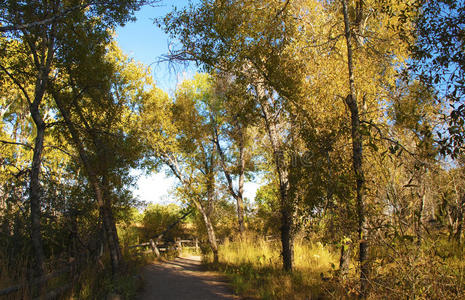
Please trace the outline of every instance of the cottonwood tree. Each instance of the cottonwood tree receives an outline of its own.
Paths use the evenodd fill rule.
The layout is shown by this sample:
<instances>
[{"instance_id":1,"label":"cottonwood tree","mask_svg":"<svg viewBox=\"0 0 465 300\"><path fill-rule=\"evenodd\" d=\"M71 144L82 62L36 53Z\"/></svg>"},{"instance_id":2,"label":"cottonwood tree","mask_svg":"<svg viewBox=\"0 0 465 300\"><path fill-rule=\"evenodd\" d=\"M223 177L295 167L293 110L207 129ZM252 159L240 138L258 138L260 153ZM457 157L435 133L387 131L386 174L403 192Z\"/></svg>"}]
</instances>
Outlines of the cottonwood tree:
<instances>
[{"instance_id":1,"label":"cottonwood tree","mask_svg":"<svg viewBox=\"0 0 465 300\"><path fill-rule=\"evenodd\" d=\"M236 77L237 81L250 88L249 93L254 96L256 104L259 108L272 151L276 175L279 179L282 219L283 267L288 270L292 270L292 224L293 206L288 197L288 171L289 155L285 153L283 137L279 134L286 135L285 124L286 114L283 101L286 97L295 96L302 78L297 70L300 66L298 60L292 60L293 54L286 48L296 27L291 21L294 17L285 10L290 2L268 1L266 5L250 1L243 1L235 3L228 3L221 1L205 1L196 8L176 14L168 15L165 19L165 30L182 42L182 49L172 54L172 59L193 60L200 62L208 69L223 71Z\"/></svg>"},{"instance_id":2,"label":"cottonwood tree","mask_svg":"<svg viewBox=\"0 0 465 300\"><path fill-rule=\"evenodd\" d=\"M76 40L68 39L76 24L94 31L94 36L107 34L107 29L116 24L122 24L129 20L133 11L143 2L135 1L119 1L110 5L105 1L97 3L91 2L79 6L78 10L75 3L57 0L49 2L36 1L30 2L4 1L2 8L2 20L12 26L11 30L5 31L2 41L3 47L6 51L2 56L1 70L22 92L22 96L28 104L29 110L35 125L36 132L30 176L29 193L31 208L31 237L36 259L36 270L40 275L43 271L44 257L41 233L40 217L41 203L40 176L45 132L48 125L44 119L47 109L43 100L48 97L47 90L50 79L59 75L51 72L56 66L57 60L82 41L83 36L74 36ZM66 18L55 18L65 13ZM13 53L16 61L10 61ZM30 85L34 87L30 90L26 87ZM99 43L100 39L94 42Z\"/></svg>"},{"instance_id":3,"label":"cottonwood tree","mask_svg":"<svg viewBox=\"0 0 465 300\"><path fill-rule=\"evenodd\" d=\"M307 90L311 95L312 87L316 87L318 92L340 101L345 104L347 109L346 116L334 111L333 115L345 118L350 126L351 156L353 175L353 195L355 202L357 226L356 225L357 236L361 282L360 294L366 297L369 270L368 261L369 226L368 217L373 212L367 211L366 184L364 160L365 136L371 141L370 134L370 124L376 125L380 120L377 114L382 110L381 99L388 96L389 90L385 88L394 85L396 72L392 65L397 63L401 65L406 55L406 49L396 36L396 32L388 27L387 18L377 4L366 1L355 1L349 5L347 1L335 1L322 4L313 4L315 11L320 11L325 21L307 23L303 22L303 26L300 43L308 46L301 51L303 58L305 53L315 61L319 69L312 69L312 65L307 63ZM304 20L312 15L311 11L302 11L298 16ZM328 91L321 90L320 77L323 81L332 78L327 84ZM339 74L334 67L344 70L344 76L337 78L330 74ZM302 102L294 101L306 108L307 113L312 110ZM390 7L395 10L400 8L402 4ZM344 128L344 124L340 122L340 127ZM320 105L326 102L321 100ZM320 124L315 124L318 129Z\"/></svg>"},{"instance_id":4,"label":"cottonwood tree","mask_svg":"<svg viewBox=\"0 0 465 300\"><path fill-rule=\"evenodd\" d=\"M144 67L128 59L115 44L103 44L86 53L85 61L79 61L75 55L64 57L61 72L64 76L51 82L50 90L65 125L67 133L77 151L90 184L95 194L96 200L102 221L110 253L113 272L118 272L121 266L122 258L113 211L119 189L125 185L129 177L129 169L136 166L139 159L142 154L142 147L135 136L139 134L138 127L138 108L146 94L144 87L152 81ZM69 63L64 59L71 59L78 60L79 64L75 65ZM92 78L87 77L89 73L95 74ZM81 47L88 49L84 42Z\"/></svg>"},{"instance_id":5,"label":"cottonwood tree","mask_svg":"<svg viewBox=\"0 0 465 300\"><path fill-rule=\"evenodd\" d=\"M182 198L192 203L200 213L207 232L209 244L214 256L214 260L218 262L218 249L214 225L212 221L217 194L218 162L216 144L214 140L214 126L208 108L215 95L208 74L198 74L191 80L184 81L176 90L174 102L170 103L168 98L162 94L148 99L142 109L142 125L147 132L147 146L150 150L149 154L158 162L169 167L172 174L178 178L180 184L178 191Z\"/></svg>"},{"instance_id":6,"label":"cottonwood tree","mask_svg":"<svg viewBox=\"0 0 465 300\"><path fill-rule=\"evenodd\" d=\"M247 172L249 174L254 170L253 163L254 150L252 144L256 139L256 134L254 137L253 129L257 124L257 111L253 99L246 91L245 87L235 83L232 77L218 74L212 78L215 95L215 101L211 107L212 112L211 116L214 123L214 138L219 156L219 163L223 171L229 193L236 201L237 216L239 232L243 235L246 229L244 213L244 185ZM237 181L234 185L234 177L237 177Z\"/></svg>"},{"instance_id":7,"label":"cottonwood tree","mask_svg":"<svg viewBox=\"0 0 465 300\"><path fill-rule=\"evenodd\" d=\"M347 50L347 66L349 77L349 94L345 99L351 115L352 139L352 154L353 168L356 179L356 196L358 220L359 257L361 267L361 294L364 298L366 294L368 275L367 253L368 243L368 233L365 218L366 203L364 199L365 195L365 177L363 169L363 150L359 108L357 100L357 94L355 86L352 41L352 32L350 26L350 22L347 5L347 1L342 0L342 8L344 20L344 28ZM357 14L362 14L364 11L358 11ZM361 6L363 2L359 2L359 7ZM362 18L362 16L357 17Z\"/></svg>"}]
</instances>

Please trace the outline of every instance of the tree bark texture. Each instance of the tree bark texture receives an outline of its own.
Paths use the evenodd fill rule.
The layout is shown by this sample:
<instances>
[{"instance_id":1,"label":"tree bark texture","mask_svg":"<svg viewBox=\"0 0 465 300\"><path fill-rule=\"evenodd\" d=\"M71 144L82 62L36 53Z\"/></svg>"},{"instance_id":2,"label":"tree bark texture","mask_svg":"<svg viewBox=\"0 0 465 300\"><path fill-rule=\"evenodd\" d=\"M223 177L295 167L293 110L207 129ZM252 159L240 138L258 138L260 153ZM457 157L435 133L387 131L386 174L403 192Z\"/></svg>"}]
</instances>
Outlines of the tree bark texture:
<instances>
[{"instance_id":1,"label":"tree bark texture","mask_svg":"<svg viewBox=\"0 0 465 300\"><path fill-rule=\"evenodd\" d=\"M243 235L245 231L244 208L243 200L244 186L244 182L245 158L245 154L244 152L245 150L243 138L243 133L241 133L241 141L239 147L239 154L240 166L239 170L238 191L236 200L237 206L237 210L239 230L241 234L242 235Z\"/></svg>"},{"instance_id":2,"label":"tree bark texture","mask_svg":"<svg viewBox=\"0 0 465 300\"><path fill-rule=\"evenodd\" d=\"M194 203L197 208L201 214L203 220L206 227L208 239L210 246L214 256L214 263L218 263L218 248L217 244L215 231L209 215L207 211L198 200L194 200Z\"/></svg>"},{"instance_id":3,"label":"tree bark texture","mask_svg":"<svg viewBox=\"0 0 465 300\"><path fill-rule=\"evenodd\" d=\"M453 181L456 194L456 215L454 225L454 231L453 235L456 242L460 244L462 239L463 224L465 205L465 194L462 189L458 189L456 181L454 177Z\"/></svg>"},{"instance_id":4,"label":"tree bark texture","mask_svg":"<svg viewBox=\"0 0 465 300\"><path fill-rule=\"evenodd\" d=\"M341 245L340 254L339 269L339 273L340 279L345 280L347 276L349 270L350 256L350 242L348 241L344 238L342 241Z\"/></svg>"},{"instance_id":5,"label":"tree bark texture","mask_svg":"<svg viewBox=\"0 0 465 300\"><path fill-rule=\"evenodd\" d=\"M423 187L422 193L417 195L419 196L420 201L418 205L418 208L415 214L415 231L417 240L416 241L417 245L420 246L422 241L422 235L423 219L424 209L426 197L426 189L427 188Z\"/></svg>"},{"instance_id":6,"label":"tree bark texture","mask_svg":"<svg viewBox=\"0 0 465 300\"><path fill-rule=\"evenodd\" d=\"M41 193L40 180L39 178L41 170L41 163L45 131L45 125L37 108L30 112L33 116L33 119L36 125L36 135L34 144L33 157L30 175L29 197L31 213L31 238L35 256L36 272L41 276L44 272L44 263L45 257L43 249L43 245L41 231Z\"/></svg>"},{"instance_id":7,"label":"tree bark texture","mask_svg":"<svg viewBox=\"0 0 465 300\"><path fill-rule=\"evenodd\" d=\"M349 76L349 82L350 94L344 99L350 111L351 117L352 152L353 167L356 179L356 200L358 219L359 256L360 270L360 297L364 299L367 295L368 279L369 267L367 263L368 243L368 233L366 229L364 193L364 188L365 180L362 166L363 160L363 153L362 136L360 124L360 118L357 101L354 77L354 71L352 47L352 37L347 5L347 0L341 0L344 20L344 27L347 50L347 64Z\"/></svg>"},{"instance_id":8,"label":"tree bark texture","mask_svg":"<svg viewBox=\"0 0 465 300\"><path fill-rule=\"evenodd\" d=\"M32 103L24 90L19 83L19 86L24 92L26 99L29 104L29 110L36 128L36 136L34 141L33 158L31 168L29 190L29 198L31 210L31 238L35 255L36 271L38 275L42 275L44 271L44 262L45 258L41 232L41 197L40 176L44 143L46 125L40 112L40 106L44 97L48 84L49 75L54 56L55 46L55 42L56 24L52 24L50 31L43 34L45 38L44 48L40 49L41 54L39 59L38 51L35 45L27 39L37 72L34 90L34 97Z\"/></svg>"},{"instance_id":9,"label":"tree bark texture","mask_svg":"<svg viewBox=\"0 0 465 300\"><path fill-rule=\"evenodd\" d=\"M288 173L286 164L284 154L281 150L279 138L275 123L273 123L269 105L264 98L264 92L258 88L258 95L265 123L266 129L271 145L273 153L276 171L279 181L280 208L281 214L281 238L282 248L283 268L287 271L292 271L293 265L293 237L292 233L293 225L293 205L288 198Z\"/></svg>"},{"instance_id":10,"label":"tree bark texture","mask_svg":"<svg viewBox=\"0 0 465 300\"><path fill-rule=\"evenodd\" d=\"M207 190L207 209L202 208L200 201L199 203L201 208L203 212L201 212L203 216L207 231L208 236L213 253L214 257L214 263L218 263L218 248L216 238L216 236L213 225L211 221L211 214L213 209L213 205L216 196L215 193L216 192L215 187L216 182L215 181L214 168L215 170L216 160L215 155L216 149L214 149L210 156L210 162L206 166L205 171L206 169L207 182L206 186ZM212 147L215 148L215 143Z\"/></svg>"},{"instance_id":11,"label":"tree bark texture","mask_svg":"<svg viewBox=\"0 0 465 300\"><path fill-rule=\"evenodd\" d=\"M82 143L79 133L71 119L68 111L59 94L55 90L53 94L55 101L69 131L74 144L78 151L79 155L87 174L91 187L94 191L100 215L102 220L108 247L110 252L110 256L113 275L119 271L122 257L114 219L111 206L111 201L104 199L104 193L103 191L97 175L92 166Z\"/></svg>"},{"instance_id":12,"label":"tree bark texture","mask_svg":"<svg viewBox=\"0 0 465 300\"><path fill-rule=\"evenodd\" d=\"M108 242L108 246L110 251L112 266L113 274L117 273L121 267L122 259L121 246L120 248L119 239L117 233L116 223L114 219L111 197L106 176L103 176L102 184L103 188L103 205L101 210L103 213L103 223L107 236Z\"/></svg>"},{"instance_id":13,"label":"tree bark texture","mask_svg":"<svg viewBox=\"0 0 465 300\"><path fill-rule=\"evenodd\" d=\"M54 43L52 38L47 49L47 58L43 65L37 66L39 69L35 85L34 97L33 101L29 106L30 113L36 128L36 136L34 142L33 157L30 174L29 197L31 212L31 238L35 255L36 265L36 271L38 275L42 275L44 271L44 262L45 258L41 233L41 225L40 221L41 215L41 195L40 176L44 143L46 125L40 112L39 108L44 96L46 90L51 63L53 57Z\"/></svg>"}]
</instances>

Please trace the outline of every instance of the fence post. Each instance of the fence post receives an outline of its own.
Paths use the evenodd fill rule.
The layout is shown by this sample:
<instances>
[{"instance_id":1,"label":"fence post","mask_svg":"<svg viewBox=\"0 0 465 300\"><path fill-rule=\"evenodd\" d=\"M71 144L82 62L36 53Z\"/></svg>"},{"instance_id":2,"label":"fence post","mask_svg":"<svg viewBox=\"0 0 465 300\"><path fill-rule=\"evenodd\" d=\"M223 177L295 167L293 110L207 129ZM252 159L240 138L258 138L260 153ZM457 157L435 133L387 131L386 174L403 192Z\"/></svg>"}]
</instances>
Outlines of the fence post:
<instances>
[{"instance_id":1,"label":"fence post","mask_svg":"<svg viewBox=\"0 0 465 300\"><path fill-rule=\"evenodd\" d=\"M160 257L160 253L157 246L153 240L154 239L150 239L150 244L153 252L156 256L158 258Z\"/></svg>"},{"instance_id":2,"label":"fence post","mask_svg":"<svg viewBox=\"0 0 465 300\"><path fill-rule=\"evenodd\" d=\"M176 238L176 245L179 251L181 251L182 247L182 245L181 238Z\"/></svg>"},{"instance_id":3,"label":"fence post","mask_svg":"<svg viewBox=\"0 0 465 300\"><path fill-rule=\"evenodd\" d=\"M199 247L198 238L196 236L195 241L195 249L197 253L199 249Z\"/></svg>"}]
</instances>

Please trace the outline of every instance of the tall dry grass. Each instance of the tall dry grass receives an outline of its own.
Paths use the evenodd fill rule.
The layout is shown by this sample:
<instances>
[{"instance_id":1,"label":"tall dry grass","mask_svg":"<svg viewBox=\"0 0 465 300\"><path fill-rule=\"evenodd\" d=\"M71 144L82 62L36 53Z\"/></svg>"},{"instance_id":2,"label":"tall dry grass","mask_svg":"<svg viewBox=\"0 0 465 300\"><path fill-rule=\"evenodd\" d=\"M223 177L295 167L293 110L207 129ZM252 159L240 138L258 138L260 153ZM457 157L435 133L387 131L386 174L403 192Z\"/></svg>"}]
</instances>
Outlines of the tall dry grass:
<instances>
[{"instance_id":1,"label":"tall dry grass","mask_svg":"<svg viewBox=\"0 0 465 300\"><path fill-rule=\"evenodd\" d=\"M28 260L28 256L23 256L23 259L15 261L15 264L10 264L7 262L11 261L4 252L0 252L0 290L9 288L13 286L22 285L26 286L27 280ZM2 299L6 299L10 300L17 299L27 299L31 298L28 289L22 288L17 292L16 292L0 297Z\"/></svg>"},{"instance_id":2,"label":"tall dry grass","mask_svg":"<svg viewBox=\"0 0 465 300\"><path fill-rule=\"evenodd\" d=\"M349 275L342 280L338 275L339 252L319 243L300 239L295 240L294 255L294 271L290 273L282 270L279 241L269 242L258 236L249 235L243 238L236 238L219 246L219 265L213 265L211 256L207 255L206 260L209 265L224 272L228 275L237 294L247 298L260 299L356 299L359 292L359 274L355 271L359 268L354 265L357 253L352 253ZM454 243L443 238L435 240L424 240L421 246L413 242L407 242L389 247L372 247L372 272L370 273L368 299L465 299L465 271L464 248L462 244L454 247Z\"/></svg>"},{"instance_id":3,"label":"tall dry grass","mask_svg":"<svg viewBox=\"0 0 465 300\"><path fill-rule=\"evenodd\" d=\"M296 240L294 257L295 269L292 273L282 271L282 263L280 255L280 246L279 241L268 242L262 237L250 234L244 237L225 242L219 246L219 265L212 265L212 257L208 255L204 259L213 267L221 270L229 276L236 293L249 298L272 299L318 299L323 295L322 286L323 279L332 271L338 260L338 256L334 254L326 247L320 243L313 243L302 240Z\"/></svg>"}]
</instances>

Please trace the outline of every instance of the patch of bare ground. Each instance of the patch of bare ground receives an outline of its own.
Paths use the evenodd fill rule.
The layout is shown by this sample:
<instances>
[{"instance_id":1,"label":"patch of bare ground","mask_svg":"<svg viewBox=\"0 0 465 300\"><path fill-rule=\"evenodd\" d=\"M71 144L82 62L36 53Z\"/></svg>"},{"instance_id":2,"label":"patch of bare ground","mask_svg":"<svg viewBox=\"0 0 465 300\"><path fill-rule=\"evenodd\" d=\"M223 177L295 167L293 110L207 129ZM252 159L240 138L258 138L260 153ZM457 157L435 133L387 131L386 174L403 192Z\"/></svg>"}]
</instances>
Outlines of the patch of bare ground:
<instances>
[{"instance_id":1,"label":"patch of bare ground","mask_svg":"<svg viewBox=\"0 0 465 300\"><path fill-rule=\"evenodd\" d=\"M204 300L215 299L241 299L234 294L232 289L227 282L226 279L217 273L208 271L201 265L200 256L187 256L185 257L179 257L172 261L162 262L155 262L144 267L142 274L144 285L142 290L138 297L139 300L165 299L165 300L176 299L200 299Z\"/></svg>"}]
</instances>

